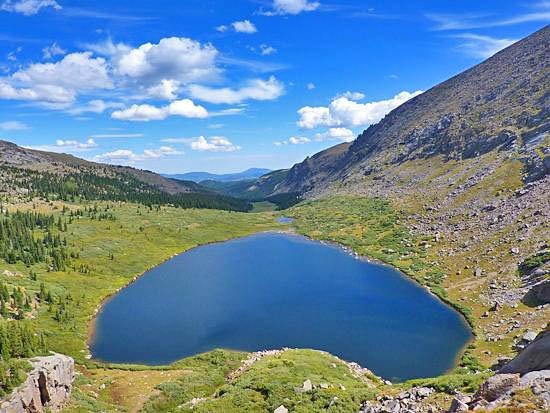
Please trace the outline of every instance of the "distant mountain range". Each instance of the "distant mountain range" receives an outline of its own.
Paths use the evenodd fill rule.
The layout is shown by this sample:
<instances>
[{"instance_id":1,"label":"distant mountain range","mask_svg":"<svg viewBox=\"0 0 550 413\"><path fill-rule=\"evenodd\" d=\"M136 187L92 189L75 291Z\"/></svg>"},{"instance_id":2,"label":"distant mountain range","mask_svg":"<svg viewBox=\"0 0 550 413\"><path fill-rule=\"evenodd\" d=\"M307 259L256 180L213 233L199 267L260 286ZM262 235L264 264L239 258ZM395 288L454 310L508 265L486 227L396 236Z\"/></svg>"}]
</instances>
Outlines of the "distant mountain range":
<instances>
[{"instance_id":1,"label":"distant mountain range","mask_svg":"<svg viewBox=\"0 0 550 413\"><path fill-rule=\"evenodd\" d=\"M180 174L163 174L164 177L174 179L197 182L198 183L204 181L231 182L256 179L272 171L264 168L251 168L241 172L225 174L216 174L205 172L192 172Z\"/></svg>"}]
</instances>

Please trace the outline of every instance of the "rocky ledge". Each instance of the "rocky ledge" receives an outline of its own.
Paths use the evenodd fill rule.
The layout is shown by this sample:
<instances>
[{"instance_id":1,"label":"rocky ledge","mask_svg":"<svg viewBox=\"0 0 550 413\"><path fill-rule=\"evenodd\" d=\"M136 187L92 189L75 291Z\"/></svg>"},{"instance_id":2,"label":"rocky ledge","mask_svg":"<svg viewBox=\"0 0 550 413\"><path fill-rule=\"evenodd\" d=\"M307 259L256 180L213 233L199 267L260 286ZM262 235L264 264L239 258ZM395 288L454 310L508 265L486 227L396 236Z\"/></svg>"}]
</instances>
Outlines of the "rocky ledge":
<instances>
[{"instance_id":1,"label":"rocky ledge","mask_svg":"<svg viewBox=\"0 0 550 413\"><path fill-rule=\"evenodd\" d=\"M43 357L37 357L30 360L32 367L25 382L12 392L11 396L0 403L0 413L25 413L29 412L40 413L47 411L53 412L60 411L70 397L74 375L74 360L67 356L59 354Z\"/></svg>"},{"instance_id":2,"label":"rocky ledge","mask_svg":"<svg viewBox=\"0 0 550 413\"><path fill-rule=\"evenodd\" d=\"M532 402L537 406L537 410L528 411L550 411L550 329L542 332L515 358L503 367L493 376L483 383L477 393L472 398L466 395L458 394L453 401L449 412L458 412L483 409L489 411L500 408L513 406L514 394L525 391L531 394Z\"/></svg>"}]
</instances>

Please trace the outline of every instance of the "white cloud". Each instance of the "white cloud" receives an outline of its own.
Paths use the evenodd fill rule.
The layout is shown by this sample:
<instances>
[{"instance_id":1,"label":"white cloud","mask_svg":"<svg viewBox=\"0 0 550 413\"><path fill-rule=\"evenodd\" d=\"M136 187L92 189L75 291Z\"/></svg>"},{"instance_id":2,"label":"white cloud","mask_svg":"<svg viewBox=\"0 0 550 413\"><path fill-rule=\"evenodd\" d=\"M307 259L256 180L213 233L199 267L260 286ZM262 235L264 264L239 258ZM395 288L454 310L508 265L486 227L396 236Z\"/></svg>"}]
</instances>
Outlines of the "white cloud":
<instances>
[{"instance_id":1,"label":"white cloud","mask_svg":"<svg viewBox=\"0 0 550 413\"><path fill-rule=\"evenodd\" d=\"M66 50L65 50L59 46L55 41L54 43L50 45L43 48L42 50L44 59L48 60L58 55L62 55L66 54Z\"/></svg>"},{"instance_id":2,"label":"white cloud","mask_svg":"<svg viewBox=\"0 0 550 413\"><path fill-rule=\"evenodd\" d=\"M336 96L336 98L343 97L353 101L359 101L365 98L365 96L364 94L360 92L355 92L347 91L345 92L340 94Z\"/></svg>"},{"instance_id":3,"label":"white cloud","mask_svg":"<svg viewBox=\"0 0 550 413\"><path fill-rule=\"evenodd\" d=\"M464 53L475 58L480 58L485 59L516 42L518 40L512 39L501 39L470 33L463 33L452 37L462 39L465 41L459 45L459 49Z\"/></svg>"},{"instance_id":4,"label":"white cloud","mask_svg":"<svg viewBox=\"0 0 550 413\"><path fill-rule=\"evenodd\" d=\"M346 142L350 142L354 140L356 136L352 130L345 128L331 128L325 132L316 134L316 141L335 140L340 140Z\"/></svg>"},{"instance_id":5,"label":"white cloud","mask_svg":"<svg viewBox=\"0 0 550 413\"><path fill-rule=\"evenodd\" d=\"M17 55L19 53L22 51L22 47L19 47L14 50L9 52L7 55L7 60L13 62L17 61L18 60Z\"/></svg>"},{"instance_id":6,"label":"white cloud","mask_svg":"<svg viewBox=\"0 0 550 413\"><path fill-rule=\"evenodd\" d=\"M300 136L296 137L294 136L292 137L291 137L287 140L274 142L275 147L276 146L281 146L290 144L294 145L305 144L310 142L312 141L308 138L304 136Z\"/></svg>"},{"instance_id":7,"label":"white cloud","mask_svg":"<svg viewBox=\"0 0 550 413\"><path fill-rule=\"evenodd\" d=\"M289 143L294 144L302 144L310 142L310 139L306 137L290 137L289 139Z\"/></svg>"},{"instance_id":8,"label":"white cloud","mask_svg":"<svg viewBox=\"0 0 550 413\"><path fill-rule=\"evenodd\" d=\"M508 26L532 22L550 22L550 4L544 1L535 5L534 10L530 12L517 14L508 18L490 19L485 15L475 14L466 14L458 15L430 13L426 16L436 23L434 30L444 31L447 30L464 30Z\"/></svg>"},{"instance_id":9,"label":"white cloud","mask_svg":"<svg viewBox=\"0 0 550 413\"><path fill-rule=\"evenodd\" d=\"M81 149L90 149L95 148L98 146L94 140L93 138L89 138L88 140L84 142L80 142L76 140L64 140L60 139L56 140L55 145L55 146L60 147L76 150Z\"/></svg>"},{"instance_id":10,"label":"white cloud","mask_svg":"<svg viewBox=\"0 0 550 413\"><path fill-rule=\"evenodd\" d=\"M4 122L0 122L0 129L7 131L26 130L30 129L30 127L24 123L19 121L8 121Z\"/></svg>"},{"instance_id":11,"label":"white cloud","mask_svg":"<svg viewBox=\"0 0 550 413\"><path fill-rule=\"evenodd\" d=\"M184 153L169 146L162 146L158 149L152 150L144 150L144 156L148 158L160 158L166 156L180 155Z\"/></svg>"},{"instance_id":12,"label":"white cloud","mask_svg":"<svg viewBox=\"0 0 550 413\"><path fill-rule=\"evenodd\" d=\"M56 10L60 10L61 6L54 0L5 0L0 7L0 9L5 11L19 13L28 16L37 14L42 8L46 8L50 7Z\"/></svg>"},{"instance_id":13,"label":"white cloud","mask_svg":"<svg viewBox=\"0 0 550 413\"><path fill-rule=\"evenodd\" d=\"M315 84L310 82L310 84L309 82L306 86L306 88L309 90L313 90L317 87L316 86Z\"/></svg>"},{"instance_id":14,"label":"white cloud","mask_svg":"<svg viewBox=\"0 0 550 413\"><path fill-rule=\"evenodd\" d=\"M195 105L192 100L186 99L172 101L170 104L162 107L158 107L147 104L135 104L128 108L115 111L111 114L112 119L135 121L163 120L170 116L180 116L188 118L206 118L208 114L207 110L203 107L199 105Z\"/></svg>"},{"instance_id":15,"label":"white cloud","mask_svg":"<svg viewBox=\"0 0 550 413\"><path fill-rule=\"evenodd\" d=\"M165 79L175 80L183 84L192 82L209 81L219 78L220 70L216 66L216 59L219 54L215 47L208 43L204 44L188 38L169 37L161 39L158 44L146 43L136 48L132 49L116 46L111 51L115 53L114 62L117 74L154 85Z\"/></svg>"},{"instance_id":16,"label":"white cloud","mask_svg":"<svg viewBox=\"0 0 550 413\"><path fill-rule=\"evenodd\" d=\"M221 136L216 136L208 138L208 139L203 136L200 136L190 143L191 150L201 151L220 152L233 152L241 149L241 147L233 144L230 140L225 137Z\"/></svg>"},{"instance_id":17,"label":"white cloud","mask_svg":"<svg viewBox=\"0 0 550 413\"><path fill-rule=\"evenodd\" d=\"M139 105L135 104L130 107L125 109L115 111L111 114L111 118L120 120L139 121L162 120L169 116L168 112L167 107L160 108L147 104L141 104Z\"/></svg>"},{"instance_id":18,"label":"white cloud","mask_svg":"<svg viewBox=\"0 0 550 413\"><path fill-rule=\"evenodd\" d=\"M177 95L179 88L180 84L177 80L167 79L163 79L159 84L149 87L147 90L148 95L155 98L169 100L173 100L177 99Z\"/></svg>"},{"instance_id":19,"label":"white cloud","mask_svg":"<svg viewBox=\"0 0 550 413\"><path fill-rule=\"evenodd\" d=\"M385 115L408 100L422 93L421 91L410 92L404 91L391 98L386 100L370 102L362 104L351 100L345 97L340 97L333 100L328 107L313 107L307 106L298 110L301 119L296 123L301 127L309 129L321 126L335 127L342 126L366 126L377 122L382 119Z\"/></svg>"},{"instance_id":20,"label":"white cloud","mask_svg":"<svg viewBox=\"0 0 550 413\"><path fill-rule=\"evenodd\" d=\"M88 102L71 108L66 111L74 115L79 115L85 113L94 113L99 114L103 112L108 109L121 109L124 105L119 102L114 102L106 101L99 99L89 100Z\"/></svg>"},{"instance_id":21,"label":"white cloud","mask_svg":"<svg viewBox=\"0 0 550 413\"><path fill-rule=\"evenodd\" d=\"M74 101L76 95L74 91L65 89L65 88L53 85L37 85L30 87L17 88L6 82L0 79L0 99L13 100L43 101L53 103L61 103L66 104Z\"/></svg>"},{"instance_id":22,"label":"white cloud","mask_svg":"<svg viewBox=\"0 0 550 413\"><path fill-rule=\"evenodd\" d=\"M113 83L108 74L107 62L101 57L93 58L91 52L83 52L81 53L72 53L65 56L61 61L54 63L39 63L31 64L28 68L17 71L11 76L14 80L28 84L43 84L59 86L74 90L109 89L113 87Z\"/></svg>"},{"instance_id":23,"label":"white cloud","mask_svg":"<svg viewBox=\"0 0 550 413\"><path fill-rule=\"evenodd\" d=\"M319 8L320 3L316 1L302 0L273 0L273 6L272 4L273 11L266 12L262 14L269 15L284 15L288 14L295 15L305 12L313 11Z\"/></svg>"},{"instance_id":24,"label":"white cloud","mask_svg":"<svg viewBox=\"0 0 550 413\"><path fill-rule=\"evenodd\" d=\"M259 46L260 50L260 54L264 56L268 56L277 53L277 49L271 46L264 44L262 44Z\"/></svg>"},{"instance_id":25,"label":"white cloud","mask_svg":"<svg viewBox=\"0 0 550 413\"><path fill-rule=\"evenodd\" d=\"M229 108L216 111L212 112L209 112L209 117L231 116L238 115L244 113L246 109L245 107L235 107L233 108Z\"/></svg>"},{"instance_id":26,"label":"white cloud","mask_svg":"<svg viewBox=\"0 0 550 413\"><path fill-rule=\"evenodd\" d=\"M81 45L82 48L96 53L103 56L109 56L115 58L115 59L132 50L131 47L123 43L114 43L110 37L105 40L97 43L85 43Z\"/></svg>"},{"instance_id":27,"label":"white cloud","mask_svg":"<svg viewBox=\"0 0 550 413\"><path fill-rule=\"evenodd\" d=\"M281 96L284 92L284 85L272 75L268 80L256 79L249 80L244 86L238 89L226 88L214 88L198 85L190 85L189 90L190 95L197 99L211 103L218 104L224 103L229 104L239 103L249 99L256 100L274 100Z\"/></svg>"},{"instance_id":28,"label":"white cloud","mask_svg":"<svg viewBox=\"0 0 550 413\"><path fill-rule=\"evenodd\" d=\"M249 20L245 20L241 21L236 21L228 25L224 24L216 27L215 28L218 32L223 33L227 32L231 30L239 33L243 33L252 34L257 32L256 26Z\"/></svg>"},{"instance_id":29,"label":"white cloud","mask_svg":"<svg viewBox=\"0 0 550 413\"><path fill-rule=\"evenodd\" d=\"M127 149L120 149L95 156L94 160L101 162L131 164L137 161L142 161L150 159L156 159L170 156L181 155L184 153L169 146L162 146L157 149L147 149L142 152L144 153L139 154Z\"/></svg>"},{"instance_id":30,"label":"white cloud","mask_svg":"<svg viewBox=\"0 0 550 413\"><path fill-rule=\"evenodd\" d=\"M190 144L190 143L195 141L197 138L165 138L161 140L161 142L168 143L181 143Z\"/></svg>"},{"instance_id":31,"label":"white cloud","mask_svg":"<svg viewBox=\"0 0 550 413\"><path fill-rule=\"evenodd\" d=\"M143 137L143 133L122 133L118 134L95 134L90 136L91 138L95 138L99 139L104 138L136 138Z\"/></svg>"},{"instance_id":32,"label":"white cloud","mask_svg":"<svg viewBox=\"0 0 550 413\"><path fill-rule=\"evenodd\" d=\"M244 20L242 21L236 21L232 23L231 24L231 25L236 32L243 33L252 34L257 32L257 28L256 27L253 23L248 20Z\"/></svg>"},{"instance_id":33,"label":"white cloud","mask_svg":"<svg viewBox=\"0 0 550 413\"><path fill-rule=\"evenodd\" d=\"M102 58L93 58L91 52L82 53L72 53L67 55L60 61L53 63L35 63L16 72L7 78L0 79L0 98L7 99L39 101L54 103L72 103L79 92L100 89L110 89L114 87L108 72L107 62Z\"/></svg>"}]
</instances>

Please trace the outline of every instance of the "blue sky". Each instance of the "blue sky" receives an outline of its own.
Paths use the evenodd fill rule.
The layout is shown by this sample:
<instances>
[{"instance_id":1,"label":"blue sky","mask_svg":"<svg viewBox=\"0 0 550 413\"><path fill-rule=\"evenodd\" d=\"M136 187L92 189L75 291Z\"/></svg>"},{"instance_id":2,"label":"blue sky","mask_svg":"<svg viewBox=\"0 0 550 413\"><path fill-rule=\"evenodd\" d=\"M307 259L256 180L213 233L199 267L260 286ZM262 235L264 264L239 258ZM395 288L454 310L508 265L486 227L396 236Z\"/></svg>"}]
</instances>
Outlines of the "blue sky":
<instances>
[{"instance_id":1,"label":"blue sky","mask_svg":"<svg viewBox=\"0 0 550 413\"><path fill-rule=\"evenodd\" d=\"M0 0L0 137L27 147L69 153L91 160L133 166L163 172L201 171L228 172L252 167L285 168L318 151L354 137L385 114L414 95L485 59L500 49L546 25L550 20L550 1L413 1L237 0L135 1Z\"/></svg>"}]
</instances>

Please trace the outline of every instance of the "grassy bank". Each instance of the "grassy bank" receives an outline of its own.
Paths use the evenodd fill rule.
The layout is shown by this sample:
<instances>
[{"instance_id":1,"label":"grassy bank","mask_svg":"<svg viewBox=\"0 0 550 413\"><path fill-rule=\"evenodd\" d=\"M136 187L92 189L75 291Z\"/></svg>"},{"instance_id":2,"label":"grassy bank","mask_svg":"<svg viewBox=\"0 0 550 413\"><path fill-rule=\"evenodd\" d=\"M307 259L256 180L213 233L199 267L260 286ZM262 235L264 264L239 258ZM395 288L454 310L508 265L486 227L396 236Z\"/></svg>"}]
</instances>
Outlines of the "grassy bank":
<instances>
[{"instance_id":1,"label":"grassy bank","mask_svg":"<svg viewBox=\"0 0 550 413\"><path fill-rule=\"evenodd\" d=\"M288 225L276 224L275 212L243 213L206 210L184 210L173 208L152 208L131 204L104 203L80 205L38 203L14 206L20 209L34 209L64 217L62 210L64 205L73 210L93 208L96 212L84 214L67 225L67 248L76 254L65 272L52 272L44 265L36 265L29 269L20 264L3 266L15 276L0 275L10 283L24 286L29 291L38 291L42 282L55 298L51 305L39 304L32 314L33 322L46 336L50 349L76 357L80 370L69 412L126 410L131 411L186 411L192 408L191 399L199 400L192 411L271 411L281 404L295 411L313 411L330 407L330 411L353 411L364 400L389 389L372 377L354 375L345 364L329 355L309 350L295 350L264 358L236 379L227 382L226 375L239 367L246 354L221 350L186 359L166 367L111 365L89 360L86 344L90 322L102 301L148 269L181 252L197 246L266 230L288 228ZM425 246L428 240L413 237L407 228L401 215L386 202L376 199L337 197L318 201L305 202L286 211L284 215L293 217L296 231L314 239L336 242L352 249L359 254L393 265L444 298L445 270L433 264ZM471 388L483 377L472 373L481 366L463 359L462 366L451 375L433 379L429 384L448 392L457 388ZM308 378L316 387L310 392L302 392L298 389ZM28 275L31 268L38 276L34 281Z\"/></svg>"},{"instance_id":2,"label":"grassy bank","mask_svg":"<svg viewBox=\"0 0 550 413\"><path fill-rule=\"evenodd\" d=\"M38 264L28 268L21 264L3 264L0 279L10 285L18 285L30 292L38 292L42 282L54 298L52 305L41 304L32 314L33 321L46 336L49 347L53 350L73 356L79 363L87 363L87 350L88 324L103 299L116 291L150 268L181 252L199 245L224 240L278 227L273 214L250 214L211 210L187 210L165 207L152 209L134 204L99 203L87 205L67 205L74 210L95 206L99 212L90 216L86 214L73 220L63 235L67 241L68 249L77 255L65 271L51 271L46 264ZM62 204L36 203L34 209L53 213L57 217L62 215ZM56 320L55 314L61 307L64 314L61 320ZM16 205L13 209L33 209L32 205ZM38 275L34 281L27 275L32 271ZM100 214L109 217L100 220Z\"/></svg>"}]
</instances>

